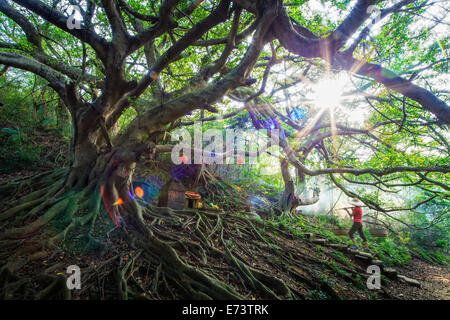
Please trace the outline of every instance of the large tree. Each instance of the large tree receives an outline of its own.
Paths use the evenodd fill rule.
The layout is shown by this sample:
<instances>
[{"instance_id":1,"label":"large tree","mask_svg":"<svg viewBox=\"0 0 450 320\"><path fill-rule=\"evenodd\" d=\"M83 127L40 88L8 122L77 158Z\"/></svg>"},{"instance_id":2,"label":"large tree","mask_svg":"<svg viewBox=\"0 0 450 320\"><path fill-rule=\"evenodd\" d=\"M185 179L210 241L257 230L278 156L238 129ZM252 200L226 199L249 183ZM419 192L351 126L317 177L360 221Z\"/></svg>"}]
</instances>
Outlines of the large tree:
<instances>
[{"instance_id":1,"label":"large tree","mask_svg":"<svg viewBox=\"0 0 450 320\"><path fill-rule=\"evenodd\" d=\"M428 193L430 198L445 197L448 190L448 126L450 122L450 110L445 93L429 86L427 80L446 73L447 59L439 58L439 46L420 53L420 45L442 21L426 13L444 5L442 1L393 1L359 0L351 7L348 1L326 1L327 5L340 13L340 19L322 21L319 15L307 14L311 1L252 0L190 1L171 0L155 1L91 0L82 2L50 0L0 0L2 31L0 38L0 64L30 72L46 80L70 112L73 131L70 147L71 167L25 181L33 186L33 191L17 201L15 193L24 183L18 183L3 187L2 192L13 205L0 216L5 223L18 212L27 212L18 227L6 229L0 237L9 244L30 238L62 213L70 217L68 225L51 241L64 239L73 228L95 225L102 201L117 224L148 240L142 246L161 254L174 278L190 288L195 281L198 297L226 297L237 296L225 286L181 263L171 247L154 236L144 221L143 214L149 214L129 194L133 171L139 159L171 149L163 140L167 133L196 120L211 121L245 115L257 129L264 127L258 119L278 119L277 129L285 132L278 141L283 153L282 167L287 189L280 203L282 212L290 208L291 195L295 193L288 171L290 165L295 167L300 181L305 182L308 176L326 175L349 196L358 196L371 207L387 213L400 208L384 208L376 201L348 189L344 183L375 186L389 192L400 186L415 185ZM350 126L342 118L310 105L295 95L298 86L317 81L324 73L345 72L350 74L355 84L351 92L372 108L371 118L363 126ZM230 99L244 106L228 114L206 117L205 112L218 113ZM304 120L289 117L294 105L304 105L309 114ZM132 107L138 114L118 132L118 122ZM68 5L80 5L81 24L74 23ZM356 152L356 144L368 154L363 164ZM261 274L250 277L258 287ZM120 206L112 205L120 198L124 200ZM280 99L279 91L285 93L285 99ZM441 49L446 43L444 39L439 42ZM421 26L420 21L432 21ZM424 152L427 159L417 153Z\"/></svg>"}]
</instances>

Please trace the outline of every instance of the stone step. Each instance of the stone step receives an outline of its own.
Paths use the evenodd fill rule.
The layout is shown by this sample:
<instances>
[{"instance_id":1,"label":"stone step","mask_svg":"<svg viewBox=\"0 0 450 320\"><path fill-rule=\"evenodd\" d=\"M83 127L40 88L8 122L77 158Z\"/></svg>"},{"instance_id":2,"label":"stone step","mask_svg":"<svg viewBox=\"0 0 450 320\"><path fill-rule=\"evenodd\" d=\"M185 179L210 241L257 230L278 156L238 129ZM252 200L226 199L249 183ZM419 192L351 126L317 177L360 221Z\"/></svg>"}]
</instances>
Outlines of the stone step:
<instances>
[{"instance_id":1,"label":"stone step","mask_svg":"<svg viewBox=\"0 0 450 320\"><path fill-rule=\"evenodd\" d=\"M394 280L397 279L398 274L396 269L391 268L384 268L382 272L385 275L389 278Z\"/></svg>"},{"instance_id":2,"label":"stone step","mask_svg":"<svg viewBox=\"0 0 450 320\"><path fill-rule=\"evenodd\" d=\"M374 259L375 260L371 260L371 263L372 265L383 266L383 261Z\"/></svg>"},{"instance_id":3,"label":"stone step","mask_svg":"<svg viewBox=\"0 0 450 320\"><path fill-rule=\"evenodd\" d=\"M371 259L371 257L368 257L363 255L357 254L355 254L355 257L360 259L363 260L367 261Z\"/></svg>"},{"instance_id":4,"label":"stone step","mask_svg":"<svg viewBox=\"0 0 450 320\"><path fill-rule=\"evenodd\" d=\"M342 244L329 243L328 242L327 247L329 247L339 250L347 250L347 247L349 246Z\"/></svg>"},{"instance_id":5,"label":"stone step","mask_svg":"<svg viewBox=\"0 0 450 320\"><path fill-rule=\"evenodd\" d=\"M373 258L373 255L369 253L361 251L358 251L357 254L361 256L363 256L369 259Z\"/></svg>"},{"instance_id":6,"label":"stone step","mask_svg":"<svg viewBox=\"0 0 450 320\"><path fill-rule=\"evenodd\" d=\"M413 286L421 288L422 286L420 282L414 279L406 277L407 276L402 275L398 275L398 278Z\"/></svg>"},{"instance_id":7,"label":"stone step","mask_svg":"<svg viewBox=\"0 0 450 320\"><path fill-rule=\"evenodd\" d=\"M307 239L313 239L314 236L313 233L301 233L298 235L305 237Z\"/></svg>"}]
</instances>

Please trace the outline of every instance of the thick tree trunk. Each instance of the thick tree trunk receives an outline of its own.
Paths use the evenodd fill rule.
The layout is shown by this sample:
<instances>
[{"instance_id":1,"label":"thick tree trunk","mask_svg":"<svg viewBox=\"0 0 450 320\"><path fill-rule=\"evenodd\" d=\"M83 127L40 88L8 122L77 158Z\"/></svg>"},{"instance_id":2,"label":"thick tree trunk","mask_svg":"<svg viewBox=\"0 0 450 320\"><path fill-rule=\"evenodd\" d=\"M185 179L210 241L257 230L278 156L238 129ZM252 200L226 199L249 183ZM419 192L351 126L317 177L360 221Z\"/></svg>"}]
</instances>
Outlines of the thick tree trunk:
<instances>
[{"instance_id":1,"label":"thick tree trunk","mask_svg":"<svg viewBox=\"0 0 450 320\"><path fill-rule=\"evenodd\" d=\"M297 173L301 181L301 190L295 190L295 185L293 180L289 171L289 161L286 159L280 159L280 165L281 171L284 184L284 190L282 195L280 199L274 208L278 216L279 215L291 215L297 206L311 205L319 201L320 189L314 189L313 196L312 198L300 198L299 195L303 193L305 189L305 178L303 174Z\"/></svg>"},{"instance_id":2,"label":"thick tree trunk","mask_svg":"<svg viewBox=\"0 0 450 320\"><path fill-rule=\"evenodd\" d=\"M295 207L295 186L291 176L289 172L289 162L285 159L280 159L280 165L281 171L284 184L284 190L282 195L280 199L276 205L275 209L279 215L289 215Z\"/></svg>"},{"instance_id":3,"label":"thick tree trunk","mask_svg":"<svg viewBox=\"0 0 450 320\"><path fill-rule=\"evenodd\" d=\"M79 100L74 93L72 103L68 108L72 116L73 132L70 149L71 165L57 194L63 196L78 192L84 192L83 197L90 198L94 193L97 197L94 203L103 203L110 217L117 227L126 225L145 233L140 209L135 200L131 191L131 183L134 170L137 160L143 152L147 151L147 145L128 144L125 142L112 146L109 138L109 134L106 130L103 116L97 110L105 110L101 106L80 104ZM99 212L99 207L94 210ZM92 215L89 211L86 215Z\"/></svg>"}]
</instances>

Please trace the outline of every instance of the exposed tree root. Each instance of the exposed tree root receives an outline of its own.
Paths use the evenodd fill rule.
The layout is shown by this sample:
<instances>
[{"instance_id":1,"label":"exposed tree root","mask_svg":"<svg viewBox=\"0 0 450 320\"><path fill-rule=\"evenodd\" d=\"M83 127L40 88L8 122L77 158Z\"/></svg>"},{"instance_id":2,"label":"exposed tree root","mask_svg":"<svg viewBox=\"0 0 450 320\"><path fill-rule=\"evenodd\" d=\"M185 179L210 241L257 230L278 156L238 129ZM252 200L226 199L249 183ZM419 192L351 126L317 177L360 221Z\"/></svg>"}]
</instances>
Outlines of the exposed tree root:
<instances>
[{"instance_id":1,"label":"exposed tree root","mask_svg":"<svg viewBox=\"0 0 450 320\"><path fill-rule=\"evenodd\" d=\"M307 241L295 236L289 231L233 214L208 210L173 210L168 208L142 207L136 203L123 203L123 207L115 208L123 217L121 225L115 227L103 205L98 185L90 184L83 188L73 188L61 195L59 188L64 188L64 178L59 174L47 174L58 181L46 186L39 183L38 187L14 202L13 206L0 213L1 228L0 243L0 291L2 299L67 299L74 298L105 299L109 298L132 299L228 299L258 298L273 299L300 299L315 298L314 292L321 291L329 298L338 299L343 298L337 289L339 282L353 287L359 283L353 276L362 271L316 249ZM65 268L73 264L79 265L82 272L82 289L71 291L65 285ZM119 188L117 195L124 194Z\"/></svg>"}]
</instances>

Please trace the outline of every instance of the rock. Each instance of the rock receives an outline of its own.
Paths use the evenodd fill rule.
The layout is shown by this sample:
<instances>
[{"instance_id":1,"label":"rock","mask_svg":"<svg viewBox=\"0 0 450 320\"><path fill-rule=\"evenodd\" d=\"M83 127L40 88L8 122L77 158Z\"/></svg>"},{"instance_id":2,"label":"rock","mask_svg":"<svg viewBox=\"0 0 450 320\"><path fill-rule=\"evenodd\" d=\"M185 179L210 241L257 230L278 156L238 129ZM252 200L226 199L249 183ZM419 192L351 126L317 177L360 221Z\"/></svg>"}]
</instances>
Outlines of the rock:
<instances>
[{"instance_id":1,"label":"rock","mask_svg":"<svg viewBox=\"0 0 450 320\"><path fill-rule=\"evenodd\" d=\"M421 288L422 287L420 282L414 279L406 277L407 276L402 275L398 275L398 278L413 286Z\"/></svg>"},{"instance_id":2,"label":"rock","mask_svg":"<svg viewBox=\"0 0 450 320\"><path fill-rule=\"evenodd\" d=\"M363 260L367 260L366 261L370 259L371 258L363 255L357 254L355 254L355 257Z\"/></svg>"},{"instance_id":3,"label":"rock","mask_svg":"<svg viewBox=\"0 0 450 320\"><path fill-rule=\"evenodd\" d=\"M330 243L328 244L327 245L327 246L335 249L341 250L345 250L347 249L347 245L341 244Z\"/></svg>"},{"instance_id":4,"label":"rock","mask_svg":"<svg viewBox=\"0 0 450 320\"><path fill-rule=\"evenodd\" d=\"M376 259L372 260L371 259L371 263L372 265L383 266L383 261L379 260L374 260Z\"/></svg>"},{"instance_id":5,"label":"rock","mask_svg":"<svg viewBox=\"0 0 450 320\"><path fill-rule=\"evenodd\" d=\"M394 280L397 279L397 271L395 269L391 268L384 268L382 273L385 275L389 278Z\"/></svg>"},{"instance_id":6,"label":"rock","mask_svg":"<svg viewBox=\"0 0 450 320\"><path fill-rule=\"evenodd\" d=\"M373 257L372 254L365 252L361 251L357 251L357 254L361 256L368 257L366 258L371 259Z\"/></svg>"}]
</instances>

